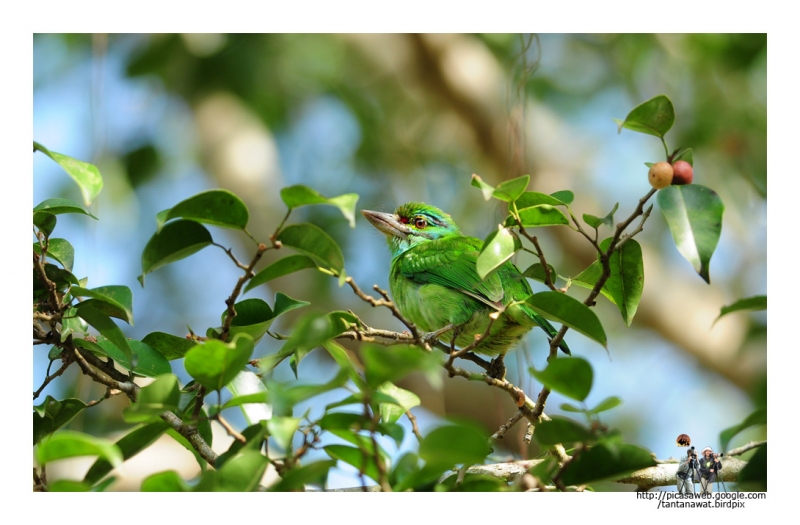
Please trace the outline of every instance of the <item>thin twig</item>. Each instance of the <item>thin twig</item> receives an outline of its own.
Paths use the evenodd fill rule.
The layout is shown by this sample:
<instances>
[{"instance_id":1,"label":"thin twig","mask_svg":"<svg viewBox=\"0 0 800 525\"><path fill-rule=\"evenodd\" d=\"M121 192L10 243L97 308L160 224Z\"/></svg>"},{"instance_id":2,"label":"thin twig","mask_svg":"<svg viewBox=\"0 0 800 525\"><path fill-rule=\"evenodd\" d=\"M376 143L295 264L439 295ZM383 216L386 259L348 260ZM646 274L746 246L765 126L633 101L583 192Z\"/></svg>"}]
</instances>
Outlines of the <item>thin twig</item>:
<instances>
[{"instance_id":1,"label":"thin twig","mask_svg":"<svg viewBox=\"0 0 800 525\"><path fill-rule=\"evenodd\" d=\"M212 418L221 424L228 434L232 437L237 441L243 444L248 443L245 437L234 429L219 413Z\"/></svg>"},{"instance_id":2,"label":"thin twig","mask_svg":"<svg viewBox=\"0 0 800 525\"><path fill-rule=\"evenodd\" d=\"M524 414L522 411L518 410L507 422L500 426L500 428L489 438L494 441L495 441L503 438L507 431L511 429L519 421L524 418Z\"/></svg>"},{"instance_id":3,"label":"thin twig","mask_svg":"<svg viewBox=\"0 0 800 525\"><path fill-rule=\"evenodd\" d=\"M239 278L235 287L231 294L226 300L227 309L223 325L220 332L219 339L223 341L227 341L229 333L233 320L237 314L234 305L237 298L241 292L243 286L248 280L254 276L253 269L263 255L270 247L260 242L256 253L250 263L245 269L244 274Z\"/></svg>"},{"instance_id":4,"label":"thin twig","mask_svg":"<svg viewBox=\"0 0 800 525\"><path fill-rule=\"evenodd\" d=\"M52 375L47 375L40 388L33 393L33 399L36 400L41 393L50 382L61 375L65 372L72 362L72 359L68 356L63 359L62 366Z\"/></svg>"},{"instance_id":5,"label":"thin twig","mask_svg":"<svg viewBox=\"0 0 800 525\"><path fill-rule=\"evenodd\" d=\"M412 431L418 440L420 443L423 438L419 430L416 417L413 414L409 408L405 413L410 422L412 427Z\"/></svg>"}]
</instances>

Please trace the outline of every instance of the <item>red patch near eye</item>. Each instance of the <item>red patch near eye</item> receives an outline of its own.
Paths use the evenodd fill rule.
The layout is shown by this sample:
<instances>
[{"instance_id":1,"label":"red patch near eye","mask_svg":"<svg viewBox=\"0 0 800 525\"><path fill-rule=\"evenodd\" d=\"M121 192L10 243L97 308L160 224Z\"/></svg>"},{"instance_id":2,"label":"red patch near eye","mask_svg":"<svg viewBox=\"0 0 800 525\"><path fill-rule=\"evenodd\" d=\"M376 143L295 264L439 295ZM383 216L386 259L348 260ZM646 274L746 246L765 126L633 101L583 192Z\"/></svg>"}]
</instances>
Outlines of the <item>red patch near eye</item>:
<instances>
[{"instance_id":1,"label":"red patch near eye","mask_svg":"<svg viewBox=\"0 0 800 525\"><path fill-rule=\"evenodd\" d=\"M407 217L400 217L400 222L404 224L408 224L409 220Z\"/></svg>"}]
</instances>

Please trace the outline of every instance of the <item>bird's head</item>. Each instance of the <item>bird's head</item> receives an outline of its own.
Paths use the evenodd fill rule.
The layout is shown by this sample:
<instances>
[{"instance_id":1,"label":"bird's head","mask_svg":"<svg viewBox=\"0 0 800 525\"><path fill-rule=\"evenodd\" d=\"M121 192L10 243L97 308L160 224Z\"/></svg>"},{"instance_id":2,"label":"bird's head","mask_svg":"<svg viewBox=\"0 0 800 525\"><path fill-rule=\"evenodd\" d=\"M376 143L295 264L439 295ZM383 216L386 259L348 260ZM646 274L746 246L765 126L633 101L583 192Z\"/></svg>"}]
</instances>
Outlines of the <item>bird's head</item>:
<instances>
[{"instance_id":1,"label":"bird's head","mask_svg":"<svg viewBox=\"0 0 800 525\"><path fill-rule=\"evenodd\" d=\"M438 208L423 203L412 202L401 205L393 214L367 210L362 210L362 213L373 226L386 235L392 254L396 256L419 244L454 235L460 235L459 229L448 214Z\"/></svg>"}]
</instances>

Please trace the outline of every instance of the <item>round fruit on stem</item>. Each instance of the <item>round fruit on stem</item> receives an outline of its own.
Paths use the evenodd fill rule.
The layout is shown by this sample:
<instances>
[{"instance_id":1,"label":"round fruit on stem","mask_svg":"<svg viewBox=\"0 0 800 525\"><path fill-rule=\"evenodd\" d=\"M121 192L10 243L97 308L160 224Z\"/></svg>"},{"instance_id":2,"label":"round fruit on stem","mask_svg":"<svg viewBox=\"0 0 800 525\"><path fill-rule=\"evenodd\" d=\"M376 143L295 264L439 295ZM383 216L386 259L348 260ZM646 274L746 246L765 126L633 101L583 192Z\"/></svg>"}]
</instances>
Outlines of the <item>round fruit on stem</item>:
<instances>
[{"instance_id":1,"label":"round fruit on stem","mask_svg":"<svg viewBox=\"0 0 800 525\"><path fill-rule=\"evenodd\" d=\"M672 165L673 171L672 185L680 185L691 184L693 180L693 168L691 164L683 160L678 160Z\"/></svg>"},{"instance_id":2,"label":"round fruit on stem","mask_svg":"<svg viewBox=\"0 0 800 525\"><path fill-rule=\"evenodd\" d=\"M662 189L671 185L673 181L673 175L674 173L672 165L664 161L658 162L652 165L649 170L648 177L651 186L656 189Z\"/></svg>"}]
</instances>

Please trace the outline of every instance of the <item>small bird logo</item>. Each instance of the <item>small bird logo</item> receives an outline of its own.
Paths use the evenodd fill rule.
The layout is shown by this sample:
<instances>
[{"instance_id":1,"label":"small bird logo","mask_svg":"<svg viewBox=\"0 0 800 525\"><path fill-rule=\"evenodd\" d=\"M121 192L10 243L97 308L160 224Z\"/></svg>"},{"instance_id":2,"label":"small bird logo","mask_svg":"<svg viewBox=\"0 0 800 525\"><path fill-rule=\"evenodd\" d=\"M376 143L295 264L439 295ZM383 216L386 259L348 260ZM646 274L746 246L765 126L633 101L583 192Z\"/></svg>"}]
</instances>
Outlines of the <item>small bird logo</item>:
<instances>
[{"instance_id":1,"label":"small bird logo","mask_svg":"<svg viewBox=\"0 0 800 525\"><path fill-rule=\"evenodd\" d=\"M533 293L527 281L515 265L509 260L483 279L478 276L476 262L484 242L479 239L462 235L458 227L448 214L433 206L422 203L411 202L401 205L393 214L362 209L362 213L373 226L386 235L392 257L389 282L392 296L402 315L426 332L436 332L451 326L456 343L460 348L469 345L489 327L488 335L480 341L473 351L482 355L497 356L489 373L495 377L504 377L503 357L529 330L538 325L552 338L558 331L545 319L528 307L524 302ZM567 354L571 354L568 345L563 340L558 347ZM490 313L496 317L490 327Z\"/></svg>"},{"instance_id":2,"label":"small bird logo","mask_svg":"<svg viewBox=\"0 0 800 525\"><path fill-rule=\"evenodd\" d=\"M691 440L689 436L686 434L681 434L677 437L676 441L677 445L683 447L687 447L691 444Z\"/></svg>"}]
</instances>

